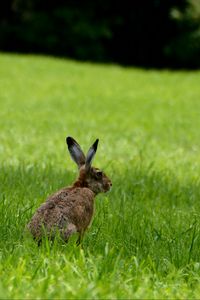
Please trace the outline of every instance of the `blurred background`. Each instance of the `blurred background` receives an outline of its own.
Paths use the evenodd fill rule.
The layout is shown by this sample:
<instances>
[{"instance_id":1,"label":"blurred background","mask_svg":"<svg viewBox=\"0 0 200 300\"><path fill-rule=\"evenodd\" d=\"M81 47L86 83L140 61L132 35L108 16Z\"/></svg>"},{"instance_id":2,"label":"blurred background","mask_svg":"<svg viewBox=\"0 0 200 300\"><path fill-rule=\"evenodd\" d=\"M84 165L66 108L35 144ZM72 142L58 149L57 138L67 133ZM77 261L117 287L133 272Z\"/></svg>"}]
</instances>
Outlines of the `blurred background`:
<instances>
[{"instance_id":1,"label":"blurred background","mask_svg":"<svg viewBox=\"0 0 200 300\"><path fill-rule=\"evenodd\" d=\"M7 0L0 2L0 51L31 53L36 53L67 57L75 59L99 62L108 62L146 67L163 68L200 68L200 0L157 0L135 1L126 0L119 2L112 0L70 0Z\"/></svg>"}]
</instances>

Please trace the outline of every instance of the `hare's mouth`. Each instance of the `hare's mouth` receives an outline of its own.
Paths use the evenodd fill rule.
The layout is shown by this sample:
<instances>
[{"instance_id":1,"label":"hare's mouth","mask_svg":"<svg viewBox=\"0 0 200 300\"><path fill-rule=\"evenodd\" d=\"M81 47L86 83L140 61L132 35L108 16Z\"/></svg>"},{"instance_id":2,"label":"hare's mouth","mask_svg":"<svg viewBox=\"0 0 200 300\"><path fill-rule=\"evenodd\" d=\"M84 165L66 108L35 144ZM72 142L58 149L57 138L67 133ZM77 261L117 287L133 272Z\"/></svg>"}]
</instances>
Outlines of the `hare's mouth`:
<instances>
[{"instance_id":1,"label":"hare's mouth","mask_svg":"<svg viewBox=\"0 0 200 300\"><path fill-rule=\"evenodd\" d=\"M112 183L108 184L106 184L105 188L105 192L104 190L105 194L106 192L110 192L112 188Z\"/></svg>"},{"instance_id":2,"label":"hare's mouth","mask_svg":"<svg viewBox=\"0 0 200 300\"><path fill-rule=\"evenodd\" d=\"M110 193L112 189L112 187L110 187L110 188L104 191L104 193Z\"/></svg>"}]
</instances>

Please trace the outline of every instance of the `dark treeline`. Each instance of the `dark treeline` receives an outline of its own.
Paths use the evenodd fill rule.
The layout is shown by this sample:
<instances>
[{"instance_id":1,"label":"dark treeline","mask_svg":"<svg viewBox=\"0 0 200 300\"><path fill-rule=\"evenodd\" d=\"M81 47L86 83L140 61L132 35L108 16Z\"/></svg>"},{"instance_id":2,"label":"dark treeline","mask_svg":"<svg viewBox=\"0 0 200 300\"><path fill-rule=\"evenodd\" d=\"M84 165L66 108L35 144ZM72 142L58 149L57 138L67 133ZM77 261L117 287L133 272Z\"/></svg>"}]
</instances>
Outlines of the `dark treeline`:
<instances>
[{"instance_id":1,"label":"dark treeline","mask_svg":"<svg viewBox=\"0 0 200 300\"><path fill-rule=\"evenodd\" d=\"M77 59L104 62L116 62L121 64L153 67L196 68L200 67L200 0L157 0L135 1L126 0L119 2L112 0L39 0L7 0L0 3L0 51L7 51L38 53L44 53L61 56L71 57Z\"/></svg>"}]
</instances>

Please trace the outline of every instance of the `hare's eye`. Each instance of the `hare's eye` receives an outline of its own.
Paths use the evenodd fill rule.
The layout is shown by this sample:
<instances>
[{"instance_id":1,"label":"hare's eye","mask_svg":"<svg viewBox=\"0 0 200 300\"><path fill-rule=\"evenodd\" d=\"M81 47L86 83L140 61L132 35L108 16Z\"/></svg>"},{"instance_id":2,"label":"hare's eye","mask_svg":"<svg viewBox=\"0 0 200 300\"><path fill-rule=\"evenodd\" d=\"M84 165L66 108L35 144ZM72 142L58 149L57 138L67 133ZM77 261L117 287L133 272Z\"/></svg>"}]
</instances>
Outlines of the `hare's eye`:
<instances>
[{"instance_id":1,"label":"hare's eye","mask_svg":"<svg viewBox=\"0 0 200 300\"><path fill-rule=\"evenodd\" d=\"M98 171L97 173L96 171L96 177L98 178L102 178L103 172L102 171Z\"/></svg>"}]
</instances>

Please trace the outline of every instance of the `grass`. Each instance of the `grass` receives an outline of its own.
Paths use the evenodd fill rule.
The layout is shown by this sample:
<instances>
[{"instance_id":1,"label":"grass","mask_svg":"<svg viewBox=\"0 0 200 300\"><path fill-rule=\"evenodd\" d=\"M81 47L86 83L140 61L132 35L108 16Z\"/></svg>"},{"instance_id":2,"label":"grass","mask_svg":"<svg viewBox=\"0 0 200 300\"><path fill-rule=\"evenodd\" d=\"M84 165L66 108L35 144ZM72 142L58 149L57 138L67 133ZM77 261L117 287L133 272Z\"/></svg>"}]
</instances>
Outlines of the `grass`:
<instances>
[{"instance_id":1,"label":"grass","mask_svg":"<svg viewBox=\"0 0 200 300\"><path fill-rule=\"evenodd\" d=\"M200 116L200 72L178 72L134 69L108 65L98 65L44 57L0 54L0 63L0 223L0 298L28 299L55 298L103 298L107 299L120 298L178 298L200 298ZM44 201L47 196L62 187L71 184L77 174L76 166L71 160L66 149L65 140L66 134L75 137L86 151L93 141L98 137L101 141L93 165L103 168L113 181L113 188L111 192L97 197L95 218L85 237L82 250L75 245L75 236L67 245L57 239L53 245L46 240L39 249L30 237L24 234L24 228L37 207Z\"/></svg>"}]
</instances>

